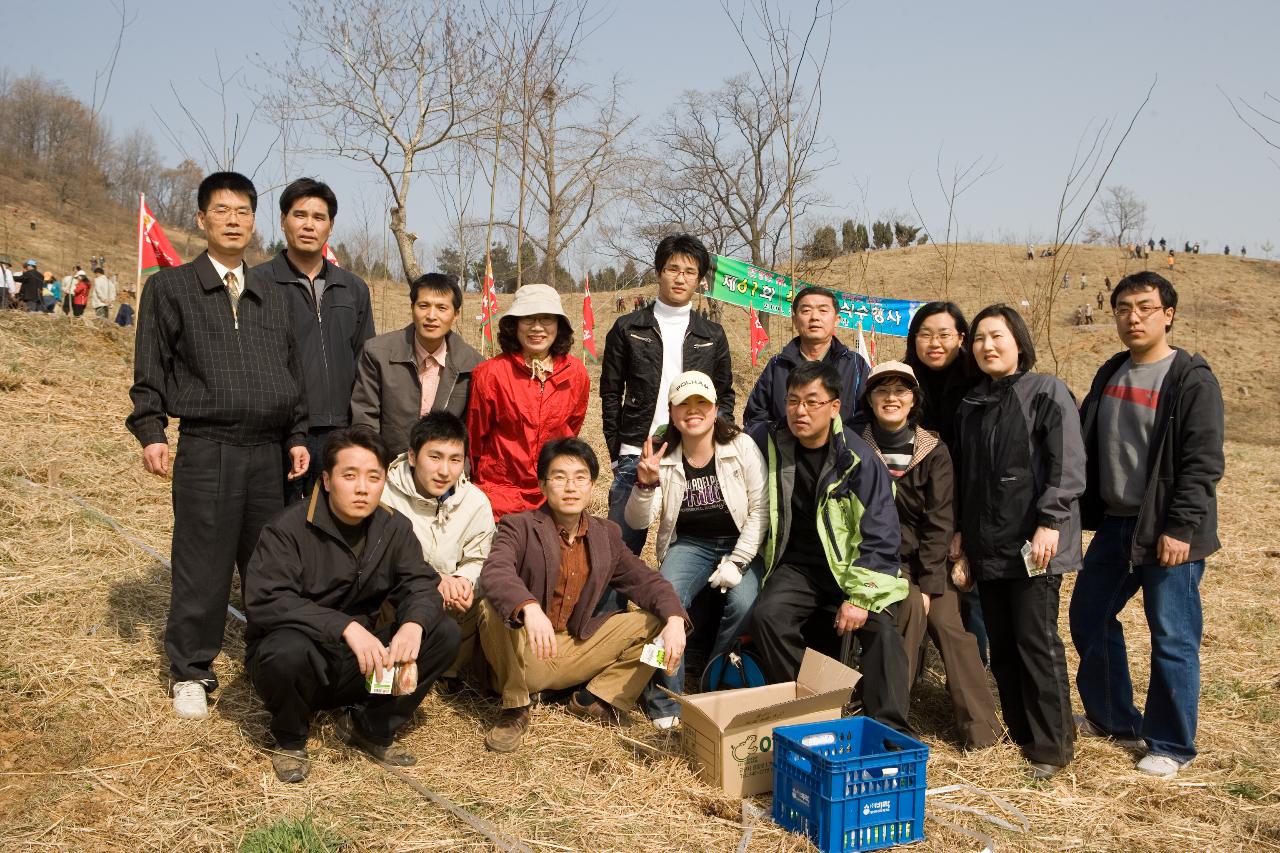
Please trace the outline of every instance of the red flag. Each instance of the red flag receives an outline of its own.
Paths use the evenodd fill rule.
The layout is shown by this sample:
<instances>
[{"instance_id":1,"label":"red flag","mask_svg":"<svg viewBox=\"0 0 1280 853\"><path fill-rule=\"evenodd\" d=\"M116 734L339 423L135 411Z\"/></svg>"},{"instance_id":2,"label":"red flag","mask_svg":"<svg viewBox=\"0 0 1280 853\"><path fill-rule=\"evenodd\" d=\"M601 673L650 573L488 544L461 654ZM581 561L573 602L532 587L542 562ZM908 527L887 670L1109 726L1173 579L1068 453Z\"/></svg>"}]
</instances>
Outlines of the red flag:
<instances>
[{"instance_id":1,"label":"red flag","mask_svg":"<svg viewBox=\"0 0 1280 853\"><path fill-rule=\"evenodd\" d=\"M322 252L323 256L326 261L334 266L341 267L337 257L334 253L329 244L326 242L323 247Z\"/></svg>"},{"instance_id":2,"label":"red flag","mask_svg":"<svg viewBox=\"0 0 1280 853\"><path fill-rule=\"evenodd\" d=\"M138 248L139 258L139 278L143 274L154 272L162 267L174 267L182 264L182 260L172 246L160 225L148 209L144 197L140 195Z\"/></svg>"},{"instance_id":3,"label":"red flag","mask_svg":"<svg viewBox=\"0 0 1280 853\"><path fill-rule=\"evenodd\" d=\"M583 332L582 341L583 347L593 361L598 361L599 356L596 350L594 331L595 324L589 282L589 272L587 272L584 284L583 315Z\"/></svg>"},{"instance_id":4,"label":"red flag","mask_svg":"<svg viewBox=\"0 0 1280 853\"><path fill-rule=\"evenodd\" d=\"M751 362L754 368L757 364L758 355L769 342L769 338L759 320L756 310L752 307L750 311L750 342Z\"/></svg>"},{"instance_id":5,"label":"red flag","mask_svg":"<svg viewBox=\"0 0 1280 853\"><path fill-rule=\"evenodd\" d=\"M492 272L491 259L486 254L486 263L485 276L483 284L481 326L484 340L491 348L494 340L492 328L492 322L498 313L497 296Z\"/></svg>"}]
</instances>

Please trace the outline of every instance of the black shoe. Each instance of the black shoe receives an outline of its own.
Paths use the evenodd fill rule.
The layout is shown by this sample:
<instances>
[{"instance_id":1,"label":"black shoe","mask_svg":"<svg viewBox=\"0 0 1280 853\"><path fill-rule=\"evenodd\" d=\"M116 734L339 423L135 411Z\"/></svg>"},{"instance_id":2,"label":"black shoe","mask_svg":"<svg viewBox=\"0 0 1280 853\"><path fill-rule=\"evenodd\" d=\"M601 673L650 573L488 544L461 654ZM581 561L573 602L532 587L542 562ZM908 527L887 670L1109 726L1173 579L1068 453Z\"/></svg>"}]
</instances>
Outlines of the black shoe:
<instances>
[{"instance_id":1,"label":"black shoe","mask_svg":"<svg viewBox=\"0 0 1280 853\"><path fill-rule=\"evenodd\" d=\"M1031 774L1033 780L1038 781L1043 781L1049 779L1064 769L1062 766L1047 763L1035 762L1030 762Z\"/></svg>"},{"instance_id":2,"label":"black shoe","mask_svg":"<svg viewBox=\"0 0 1280 853\"><path fill-rule=\"evenodd\" d=\"M286 783L298 783L304 781L308 776L310 767L308 754L305 749L285 749L277 747L271 751L271 760L274 771L279 781Z\"/></svg>"},{"instance_id":3,"label":"black shoe","mask_svg":"<svg viewBox=\"0 0 1280 853\"><path fill-rule=\"evenodd\" d=\"M384 745L374 742L360 730L354 719L349 714L340 719L338 728L340 736L349 745L360 750L381 764L399 767L415 766L417 762L416 757L395 743Z\"/></svg>"}]
</instances>

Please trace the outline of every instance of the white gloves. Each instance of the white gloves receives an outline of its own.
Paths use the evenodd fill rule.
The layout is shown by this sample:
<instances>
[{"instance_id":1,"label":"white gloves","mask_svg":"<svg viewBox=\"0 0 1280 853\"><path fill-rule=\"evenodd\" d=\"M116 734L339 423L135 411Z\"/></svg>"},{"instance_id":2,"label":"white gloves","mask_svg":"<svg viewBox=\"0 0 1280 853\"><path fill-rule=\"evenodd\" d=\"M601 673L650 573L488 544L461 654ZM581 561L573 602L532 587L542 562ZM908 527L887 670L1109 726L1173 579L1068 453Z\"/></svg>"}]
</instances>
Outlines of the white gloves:
<instances>
[{"instance_id":1,"label":"white gloves","mask_svg":"<svg viewBox=\"0 0 1280 853\"><path fill-rule=\"evenodd\" d=\"M738 585L743 578L742 569L727 556L721 559L717 569L710 577L708 582L711 587L718 587L723 594Z\"/></svg>"}]
</instances>

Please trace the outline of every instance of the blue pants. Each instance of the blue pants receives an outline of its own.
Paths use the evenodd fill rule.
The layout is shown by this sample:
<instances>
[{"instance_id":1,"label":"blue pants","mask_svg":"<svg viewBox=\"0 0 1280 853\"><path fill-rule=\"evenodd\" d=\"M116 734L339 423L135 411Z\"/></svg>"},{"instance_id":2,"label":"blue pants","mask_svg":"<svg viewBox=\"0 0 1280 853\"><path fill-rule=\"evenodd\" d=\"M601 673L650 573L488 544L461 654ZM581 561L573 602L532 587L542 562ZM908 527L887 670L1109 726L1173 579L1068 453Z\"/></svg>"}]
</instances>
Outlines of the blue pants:
<instances>
[{"instance_id":1,"label":"blue pants","mask_svg":"<svg viewBox=\"0 0 1280 853\"><path fill-rule=\"evenodd\" d=\"M619 458L613 473L613 479L609 492L609 519L621 526L623 542L637 557L643 549L647 536L648 529L635 530L628 526L624 519L625 508L635 482L635 477L639 456L635 455L624 455Z\"/></svg>"},{"instance_id":2,"label":"blue pants","mask_svg":"<svg viewBox=\"0 0 1280 853\"><path fill-rule=\"evenodd\" d=\"M1166 568L1158 565L1130 565L1128 558L1136 524L1136 518L1105 517L1088 549L1073 592L1069 610L1071 637L1080 658L1076 681L1086 716L1101 729L1116 737L1146 739L1151 754L1167 756L1183 763L1194 758L1200 684L1200 648L1203 624L1199 587L1204 571L1203 559ZM1143 593L1144 610L1151 637L1151 672L1144 712L1135 708L1123 629L1117 616L1140 588Z\"/></svg>"},{"instance_id":3,"label":"blue pants","mask_svg":"<svg viewBox=\"0 0 1280 853\"><path fill-rule=\"evenodd\" d=\"M736 544L737 538L715 538L681 537L667 550L660 572L672 585L687 611L695 597L707 586L710 576L715 572L722 557L729 555ZM712 657L730 649L742 631L760 589L762 570L762 560L757 556L743 571L742 581L726 593L725 608L718 627ZM684 693L685 663L682 658L674 675L659 671L646 689L643 698L645 707L651 718L679 715L679 705L656 687L660 685L675 693Z\"/></svg>"}]
</instances>

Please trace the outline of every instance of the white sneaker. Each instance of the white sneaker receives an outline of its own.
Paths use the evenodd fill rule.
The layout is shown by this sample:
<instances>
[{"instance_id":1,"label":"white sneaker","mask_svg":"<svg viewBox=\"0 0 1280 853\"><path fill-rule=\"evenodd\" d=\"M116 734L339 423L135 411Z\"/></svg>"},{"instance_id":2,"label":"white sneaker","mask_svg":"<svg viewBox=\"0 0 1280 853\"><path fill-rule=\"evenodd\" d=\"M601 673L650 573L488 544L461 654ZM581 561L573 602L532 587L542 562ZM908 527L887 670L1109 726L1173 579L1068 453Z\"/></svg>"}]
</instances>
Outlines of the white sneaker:
<instances>
[{"instance_id":1,"label":"white sneaker","mask_svg":"<svg viewBox=\"0 0 1280 853\"><path fill-rule=\"evenodd\" d=\"M680 723L680 716L662 716L652 720L653 726L659 730L669 730L679 727Z\"/></svg>"},{"instance_id":2,"label":"white sneaker","mask_svg":"<svg viewBox=\"0 0 1280 853\"><path fill-rule=\"evenodd\" d=\"M174 684L172 695L172 703L175 714L180 718L195 719L203 719L208 718L207 693L203 684L198 681L185 681Z\"/></svg>"},{"instance_id":3,"label":"white sneaker","mask_svg":"<svg viewBox=\"0 0 1280 853\"><path fill-rule=\"evenodd\" d=\"M1144 773L1166 779L1175 777L1179 772L1186 765L1169 756L1152 754L1148 754L1136 765L1137 769Z\"/></svg>"}]
</instances>

